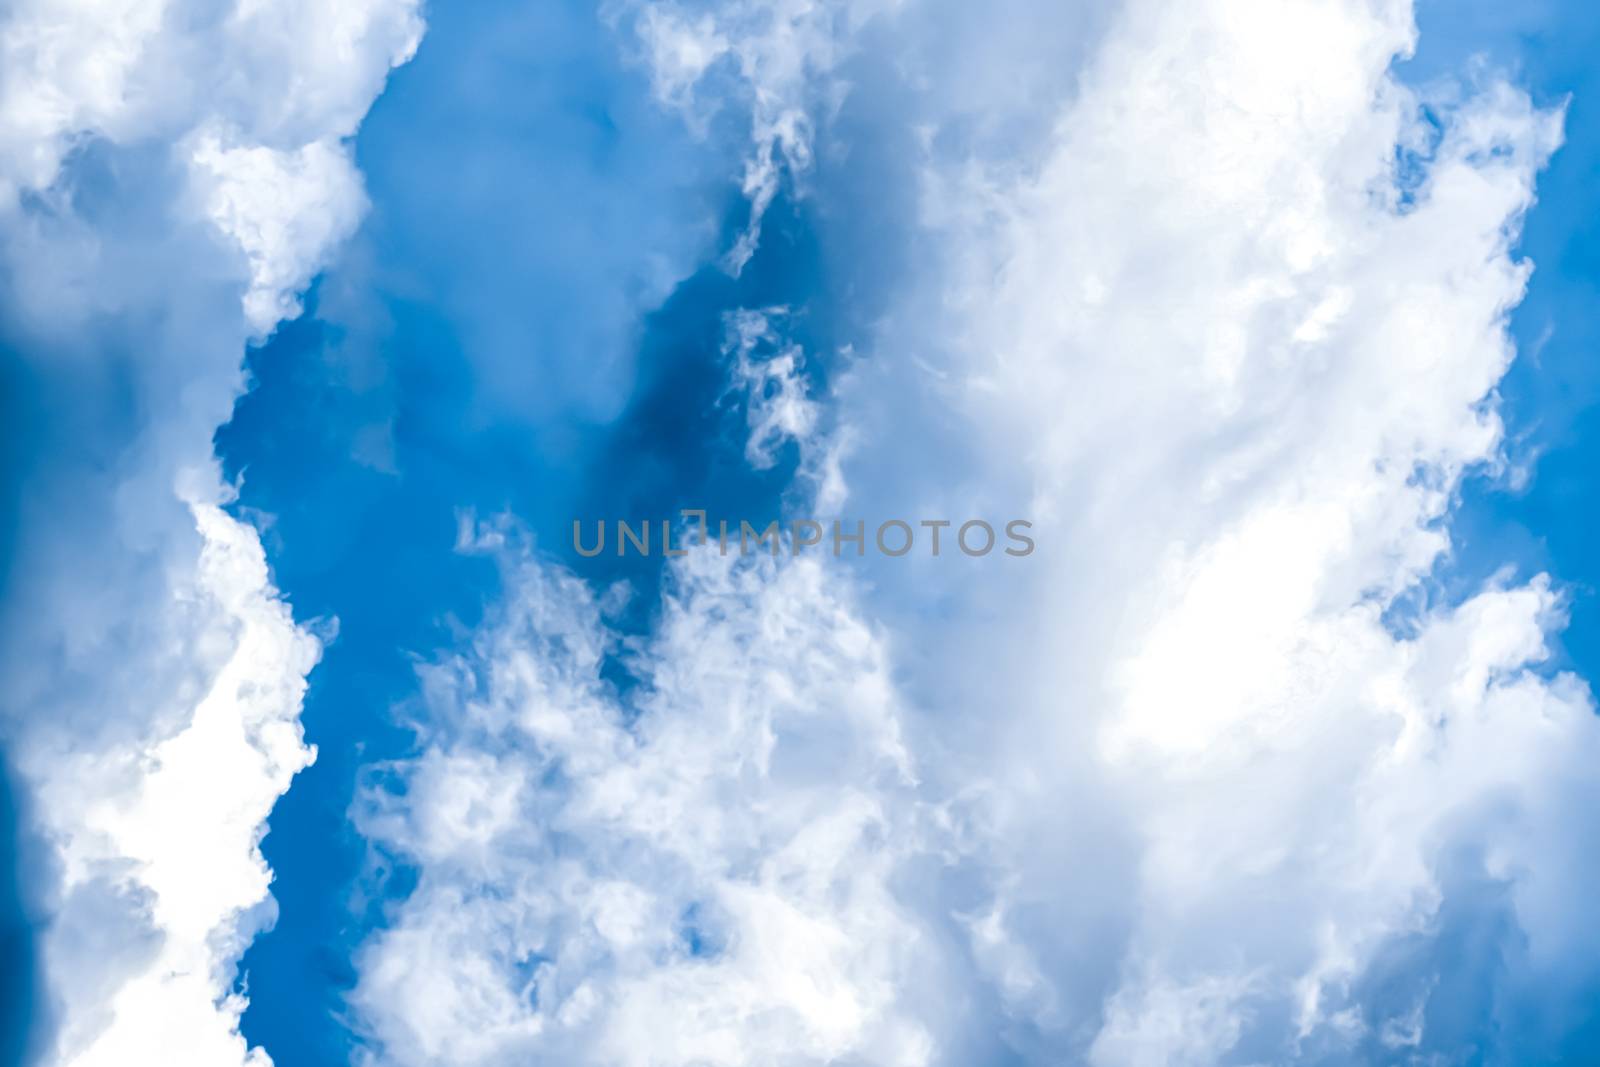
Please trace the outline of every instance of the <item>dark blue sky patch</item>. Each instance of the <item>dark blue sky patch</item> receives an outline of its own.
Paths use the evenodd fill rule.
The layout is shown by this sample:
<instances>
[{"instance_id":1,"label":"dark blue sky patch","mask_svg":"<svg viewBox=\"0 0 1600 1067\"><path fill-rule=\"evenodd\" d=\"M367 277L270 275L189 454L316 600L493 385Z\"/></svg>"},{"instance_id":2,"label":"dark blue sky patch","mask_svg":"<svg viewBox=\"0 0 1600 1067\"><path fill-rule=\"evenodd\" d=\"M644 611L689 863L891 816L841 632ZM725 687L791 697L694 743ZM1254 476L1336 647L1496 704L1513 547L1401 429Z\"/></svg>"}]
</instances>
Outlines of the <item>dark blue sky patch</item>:
<instances>
[{"instance_id":1,"label":"dark blue sky patch","mask_svg":"<svg viewBox=\"0 0 1600 1067\"><path fill-rule=\"evenodd\" d=\"M0 752L0 1067L16 1067L29 1062L46 1036L43 1020L34 1019L38 1011L40 986L33 931L39 909L28 904L29 888L37 879L24 875L23 857L32 855L35 850L23 847L26 823L21 814L9 763Z\"/></svg>"}]
</instances>

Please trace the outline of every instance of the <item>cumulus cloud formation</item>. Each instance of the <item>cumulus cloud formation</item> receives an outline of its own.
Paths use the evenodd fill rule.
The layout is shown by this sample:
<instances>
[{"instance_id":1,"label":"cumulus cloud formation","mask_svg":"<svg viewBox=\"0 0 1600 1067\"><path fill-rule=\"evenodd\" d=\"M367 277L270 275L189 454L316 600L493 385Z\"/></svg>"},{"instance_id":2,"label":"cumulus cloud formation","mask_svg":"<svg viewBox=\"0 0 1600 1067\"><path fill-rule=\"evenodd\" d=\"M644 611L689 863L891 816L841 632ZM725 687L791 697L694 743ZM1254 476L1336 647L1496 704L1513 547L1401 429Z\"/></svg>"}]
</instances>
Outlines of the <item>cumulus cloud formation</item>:
<instances>
[{"instance_id":1,"label":"cumulus cloud formation","mask_svg":"<svg viewBox=\"0 0 1600 1067\"><path fill-rule=\"evenodd\" d=\"M343 139L351 136L392 66L411 58L423 28L414 0L382 0L331 7L312 3L249 3L186 12L159 0L117 6L25 0L8 10L0 37L4 74L0 76L0 207L12 228L38 228L40 208L70 216L77 183L66 172L74 156L93 144L166 146L199 187L202 210L248 259L251 283L245 298L250 325L258 333L268 332L280 317L297 312L292 293L305 285L334 241L347 235L362 204L359 181Z\"/></svg>"},{"instance_id":2,"label":"cumulus cloud formation","mask_svg":"<svg viewBox=\"0 0 1600 1067\"><path fill-rule=\"evenodd\" d=\"M293 776L315 756L302 742L298 718L306 676L318 657L320 642L296 625L271 587L257 534L207 501L191 503L202 546L193 579L172 593L205 621L197 643L223 657L180 731L145 748L85 749L68 738L52 739L60 751L26 751L27 766L48 762L53 774L35 785L35 800L57 839L62 886L48 960L60 985L61 1025L56 1041L58 1061L72 1064L181 1063L269 1063L260 1050L248 1051L236 1028L245 997L229 992L239 955L258 927L271 919L270 874L257 848L266 816Z\"/></svg>"},{"instance_id":3,"label":"cumulus cloud formation","mask_svg":"<svg viewBox=\"0 0 1600 1067\"><path fill-rule=\"evenodd\" d=\"M0 734L35 818L46 870L27 870L43 930L37 951L44 984L36 1051L44 1063L266 1063L238 1034L233 968L249 936L270 918L269 875L257 849L267 811L312 754L301 742L296 716L319 641L294 624L271 584L256 534L220 510L230 497L212 458L211 436L243 387L243 346L298 311L298 294L354 225L366 203L347 143L392 66L410 58L422 30L416 3L69 4L23 0L0 13L0 322L9 375L31 416L15 429L30 465L21 478L4 622L4 692Z\"/></svg>"},{"instance_id":4,"label":"cumulus cloud formation","mask_svg":"<svg viewBox=\"0 0 1600 1067\"><path fill-rule=\"evenodd\" d=\"M1420 93L1392 73L1416 34L1408 2L1127 2L1101 24L1076 80L1036 78L1042 97L993 96L982 136L971 130L976 103L930 89L939 6L904 5L858 22L821 4L764 9L762 45L739 46L744 6L668 7L642 17L663 100L680 107L763 94L756 61L732 89L710 77L721 57L786 42L765 107L812 143L873 131L872 83L792 94L793 73L872 46L924 130L895 195L915 201L912 262L827 401L852 448L838 460L842 508L942 519L983 511L1033 518L1040 550L1025 560L876 561L864 586L820 560L746 567L695 554L673 571L659 630L634 647L641 687L619 695L601 682L607 596L509 549L507 597L465 650L426 671L420 754L370 790L359 817L376 843L417 871L417 888L363 955L355 1003L386 1062L514 1063L541 1052L574 1064L1091 1062L1098 1065L1559 1059L1600 978L1584 888L1595 876L1594 767L1600 731L1584 682L1545 666L1563 602L1552 581L1499 578L1454 604L1423 595L1450 560L1449 515L1463 472L1497 462L1502 434L1493 391L1514 355L1505 327L1531 269L1512 252L1539 170L1560 143L1561 119L1493 75ZM761 465L764 416L753 404L750 462ZM756 126L756 172L782 141ZM749 378L747 347L732 345L730 375ZM797 44L797 12L825 43Z\"/></svg>"},{"instance_id":5,"label":"cumulus cloud formation","mask_svg":"<svg viewBox=\"0 0 1600 1067\"><path fill-rule=\"evenodd\" d=\"M1010 916L1004 961L1027 966L1007 1009L1044 1048L1068 1041L1100 1064L1368 1058L1401 1033L1418 1055L1462 1056L1488 1048L1555 972L1570 982L1592 952L1576 897L1555 891L1593 848L1581 774L1600 739L1585 687L1539 669L1560 605L1546 582L1488 589L1459 606L1420 611L1408 597L1448 555L1448 507L1465 468L1495 461L1501 431L1491 392L1512 356L1504 323L1527 278L1509 251L1538 170L1559 141L1559 119L1495 80L1426 103L1388 71L1413 38L1409 5L1132 4L1112 25L1055 126L1038 172L934 164L926 170L925 217L947 237L945 269L908 307L929 308L948 342L908 324L885 338L871 388L958 410L973 481L1034 512L1043 529L1041 566L1006 587L1017 643L992 642L1000 685L929 656L942 682L1007 709L1013 732L985 758L1011 769L994 805L995 906ZM1096 901L1092 920L1115 930L1112 953L1080 966L1085 927L1028 844L1047 834L1079 862L1104 849L1096 837L1126 832L1105 875L1129 902ZM1443 946L1469 933L1500 938L1507 961L1453 974ZM909 471L892 458L850 475L863 494ZM917 338L939 353L931 373L908 370L892 353ZM1521 1030L1523 1048L1556 1034L1570 1015ZM912 504L951 492L925 475ZM937 647L971 648L953 627Z\"/></svg>"}]
</instances>

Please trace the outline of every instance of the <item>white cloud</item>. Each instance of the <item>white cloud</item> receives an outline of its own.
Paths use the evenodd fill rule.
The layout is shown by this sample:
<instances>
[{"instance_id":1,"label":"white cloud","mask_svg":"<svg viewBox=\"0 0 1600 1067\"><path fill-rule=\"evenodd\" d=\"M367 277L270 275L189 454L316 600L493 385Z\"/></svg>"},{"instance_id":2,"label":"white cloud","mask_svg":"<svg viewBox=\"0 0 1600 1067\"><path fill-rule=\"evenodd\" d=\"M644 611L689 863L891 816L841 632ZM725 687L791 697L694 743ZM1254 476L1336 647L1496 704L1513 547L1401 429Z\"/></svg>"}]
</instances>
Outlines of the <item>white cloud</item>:
<instances>
[{"instance_id":1,"label":"white cloud","mask_svg":"<svg viewBox=\"0 0 1600 1067\"><path fill-rule=\"evenodd\" d=\"M256 847L272 804L311 756L297 730L300 697L319 644L295 624L273 590L255 533L218 510L228 494L212 457L211 437L243 387L242 346L298 311L297 295L354 227L365 203L347 143L393 65L411 57L422 29L414 0L226 4L20 0L0 16L0 335L27 368L7 378L25 391L18 406L50 414L16 429L31 464L20 483L15 555L5 609L1 733L52 869L27 872L47 922L39 937L44 1064L267 1063L239 1037L233 969L250 936L272 917L267 871Z\"/></svg>"},{"instance_id":2,"label":"white cloud","mask_svg":"<svg viewBox=\"0 0 1600 1067\"><path fill-rule=\"evenodd\" d=\"M30 738L20 761L25 768L50 767L50 775L34 782L35 798L61 865L60 899L47 951L62 1010L53 1061L77 1065L270 1063L261 1050L248 1051L236 1028L246 1000L230 992L239 956L255 932L273 918L269 872L258 848L267 815L294 775L315 756L302 740L298 717L307 674L319 655L319 642L293 622L287 607L274 595L257 535L206 500L190 502L203 543L194 577L171 592L204 622L198 639L223 660L178 733L143 748L84 749L71 737ZM104 984L109 961L137 959L121 979ZM107 900L122 902L125 909L108 923Z\"/></svg>"},{"instance_id":3,"label":"white cloud","mask_svg":"<svg viewBox=\"0 0 1600 1067\"><path fill-rule=\"evenodd\" d=\"M288 152L259 145L244 147L226 146L213 131L196 136L190 159L207 214L219 230L235 241L248 260L251 284L244 297L245 317L257 334L268 334L278 321L299 315L298 295L318 269L325 251L351 235L366 207L360 180L347 151L332 138L325 138Z\"/></svg>"},{"instance_id":4,"label":"white cloud","mask_svg":"<svg viewBox=\"0 0 1600 1067\"><path fill-rule=\"evenodd\" d=\"M363 824L420 868L419 888L363 959L357 1005L397 1062L513 1063L538 1050L572 1063L885 1062L891 1045L909 1062L1351 1062L1406 1049L1450 1061L1505 1041L1520 1054L1549 1056L1598 976L1584 887L1595 876L1594 767L1600 735L1587 687L1546 665L1562 602L1548 579L1495 581L1455 606L1416 611L1407 595L1449 558L1449 508L1465 470L1499 460L1494 390L1513 354L1504 323L1528 276L1510 252L1538 170L1559 142L1560 119L1492 77L1436 102L1437 138L1389 67L1414 37L1406 2L1131 0L1103 25L1077 78L1027 74L1032 96L980 78L977 100L943 88L915 6L875 39L912 107L861 121L919 125L916 187L875 187L878 200L918 198L908 273L837 398L846 511L1033 518L1040 550L1025 560L885 561L836 609L792 615L835 581L821 565L722 571L693 556L658 634L634 653L646 669L638 720L596 680L604 629L587 591L530 565L469 654L434 671L424 756L402 768L407 794L374 793ZM840 98L792 88L861 42L813 5L779 5L742 46L733 5L673 21L658 85L675 106L714 90L707 72L744 46L743 86L810 144ZM733 949L697 961L677 941L688 906L712 899ZM874 722L916 784L866 774L859 724ZM790 878L762 880L799 836L797 810L828 838ZM790 720L828 728L799 747L805 776L783 778ZM750 196L759 209L773 146L758 124ZM1423 150L1426 181L1403 191L1396 150ZM1485 959L1453 960L1448 946L1470 938L1491 943ZM777 912L735 907L752 884ZM813 926L753 920L791 908ZM855 694L871 649L871 701Z\"/></svg>"},{"instance_id":5,"label":"white cloud","mask_svg":"<svg viewBox=\"0 0 1600 1067\"><path fill-rule=\"evenodd\" d=\"M411 58L423 31L416 0L373 0L333 5L297 0L255 0L210 11L186 11L165 0L108 0L104 3L21 0L0 20L0 219L12 229L30 204L44 203L71 215L74 182L62 178L70 158L94 143L166 146L202 188L207 213L219 231L247 260L251 283L245 298L251 328L268 333L280 315L296 313L294 298L336 244L348 234L364 200L346 145L391 68Z\"/></svg>"},{"instance_id":6,"label":"white cloud","mask_svg":"<svg viewBox=\"0 0 1600 1067\"><path fill-rule=\"evenodd\" d=\"M1129 4L1111 26L1032 168L990 158L928 159L924 205L944 260L906 297L855 388L860 461L846 470L855 498L914 512L969 498L1035 518L1042 551L1009 572L987 571L964 588L948 626L918 621L918 607L887 606L919 636L930 725L956 730L978 748L942 774L993 778L993 836L981 849L998 901L1045 988L1016 1010L1046 1046L1073 1048L1100 1064L1347 1059L1417 1002L1391 1003L1368 985L1404 938L1448 937L1447 923L1507 921L1530 940L1573 947L1478 979L1514 1001L1591 951L1575 897L1554 904L1547 882L1581 865L1596 836L1579 773L1600 742L1586 689L1540 668L1560 610L1547 582L1487 589L1458 608L1411 618L1406 638L1384 614L1449 551L1445 517L1464 469L1495 460L1501 432L1491 393L1512 355L1503 318L1520 297L1528 270L1508 253L1538 169L1559 141L1559 121L1501 83L1487 82L1442 107L1445 128L1413 204L1399 200L1394 151L1426 138L1415 95L1387 72L1413 34L1407 4ZM907 460L877 428L931 425L927 411L959 413L955 429L934 432L935 469ZM1422 1049L1453 1056L1489 1034L1450 1031L1438 998L1418 1021ZM1124 899L1057 902L1064 854ZM1477 878L1505 881L1509 913L1463 916ZM957 710L978 697L1009 712L1005 730L963 727ZM1424 956L1393 987L1423 998L1441 966ZM929 595L885 566L882 579L914 606ZM1097 929L1114 931L1086 967L1081 944ZM1004 621L974 635L972 617L1002 604ZM888 398L899 419L865 418ZM900 356L925 352L932 375Z\"/></svg>"},{"instance_id":7,"label":"white cloud","mask_svg":"<svg viewBox=\"0 0 1600 1067\"><path fill-rule=\"evenodd\" d=\"M352 1000L375 1039L374 1062L492 1064L549 1056L572 1064L925 1063L931 1051L927 1032L898 1006L923 950L889 883L915 832L907 804L912 773L899 734L886 656L876 635L850 611L848 590L815 561L735 561L705 547L679 562L659 632L630 653L643 682L625 699L600 679L601 658L617 644L586 586L485 531L474 547L496 549L506 569L507 596L465 653L427 668L421 756L385 770L359 806L357 822L374 840L421 870L417 888L357 959L362 978Z\"/></svg>"}]
</instances>

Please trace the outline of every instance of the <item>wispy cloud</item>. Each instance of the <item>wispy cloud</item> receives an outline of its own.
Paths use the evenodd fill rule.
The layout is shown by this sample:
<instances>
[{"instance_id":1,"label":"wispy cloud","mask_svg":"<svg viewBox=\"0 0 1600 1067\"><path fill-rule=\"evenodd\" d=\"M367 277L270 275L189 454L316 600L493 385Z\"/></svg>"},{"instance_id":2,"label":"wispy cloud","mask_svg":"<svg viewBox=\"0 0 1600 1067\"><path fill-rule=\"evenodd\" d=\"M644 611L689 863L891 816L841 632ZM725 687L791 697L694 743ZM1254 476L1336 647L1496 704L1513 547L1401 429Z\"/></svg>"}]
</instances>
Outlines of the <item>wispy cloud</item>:
<instances>
[{"instance_id":1,"label":"wispy cloud","mask_svg":"<svg viewBox=\"0 0 1600 1067\"><path fill-rule=\"evenodd\" d=\"M357 808L356 823L382 848L418 870L418 885L358 958L362 979L352 999L374 1040L373 1063L486 1063L553 1055L571 1062L676 1063L822 1062L857 1056L879 1063L926 1063L928 1035L899 1005L901 987L916 980L917 938L893 892L892 879L914 831L905 801L913 784L880 638L852 609L849 588L815 561L738 561L699 549L675 566L660 626L649 640L623 648L604 619L605 603L576 578L527 554L503 528L482 528L470 547L495 553L506 573L506 595L465 651L425 667L418 757L379 769ZM626 655L642 682L625 698L601 679L603 658Z\"/></svg>"}]
</instances>

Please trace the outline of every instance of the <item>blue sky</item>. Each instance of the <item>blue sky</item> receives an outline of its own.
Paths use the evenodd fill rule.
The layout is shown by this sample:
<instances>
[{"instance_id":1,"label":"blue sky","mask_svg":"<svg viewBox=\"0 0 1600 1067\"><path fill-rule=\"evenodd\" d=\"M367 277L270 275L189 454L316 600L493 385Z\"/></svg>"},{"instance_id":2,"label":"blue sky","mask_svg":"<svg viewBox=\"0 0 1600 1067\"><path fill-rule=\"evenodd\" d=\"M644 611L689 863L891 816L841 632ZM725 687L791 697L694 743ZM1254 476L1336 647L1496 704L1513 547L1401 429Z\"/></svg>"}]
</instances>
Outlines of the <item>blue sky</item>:
<instances>
[{"instance_id":1,"label":"blue sky","mask_svg":"<svg viewBox=\"0 0 1600 1067\"><path fill-rule=\"evenodd\" d=\"M1024 4L1002 20L953 2L488 3L439 7L365 0L341 26L290 5L261 22L176 16L104 40L46 6L0 17L5 54L52 55L40 40L83 41L0 92L4 394L5 790L0 791L0 1063L424 1064L1584 1063L1600 1048L1600 949L1590 911L1600 730L1587 684L1600 674L1600 415L1595 319L1600 19L1583 3L1418 3L1410 58L1411 4ZM849 558L581 557L568 540L572 519L675 518L684 507L751 521L1031 518L1035 558ZM59 71L95 71L122 89L102 100Z\"/></svg>"}]
</instances>

